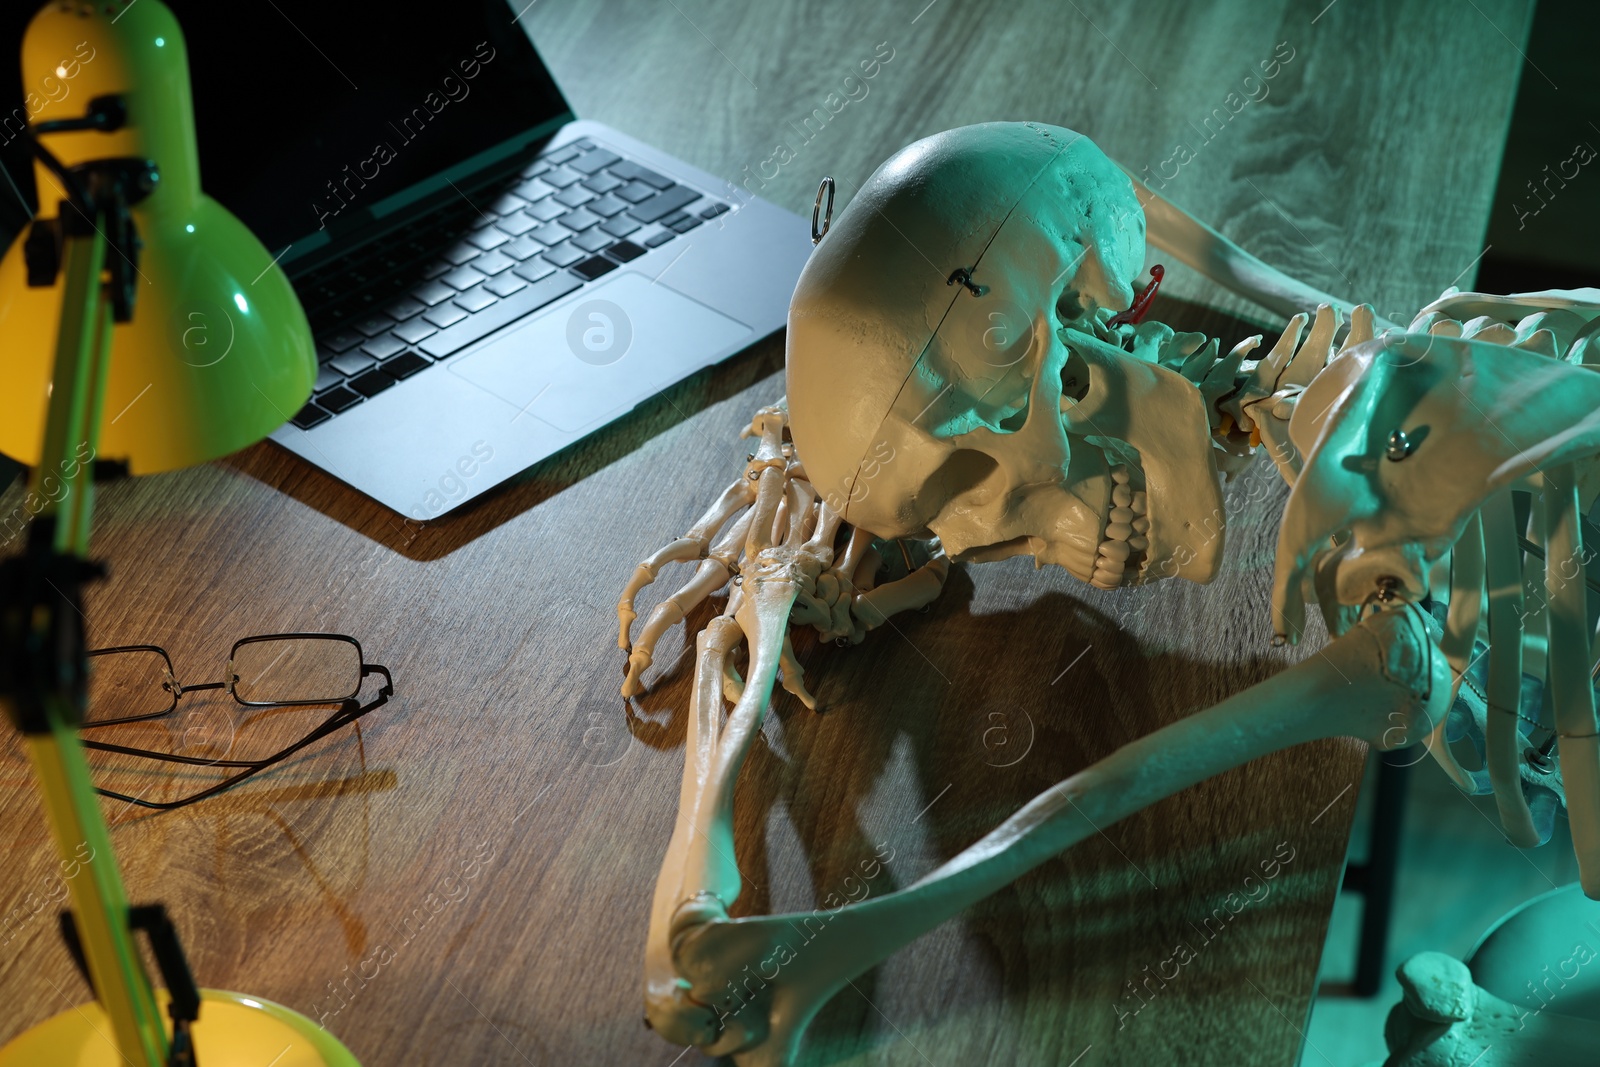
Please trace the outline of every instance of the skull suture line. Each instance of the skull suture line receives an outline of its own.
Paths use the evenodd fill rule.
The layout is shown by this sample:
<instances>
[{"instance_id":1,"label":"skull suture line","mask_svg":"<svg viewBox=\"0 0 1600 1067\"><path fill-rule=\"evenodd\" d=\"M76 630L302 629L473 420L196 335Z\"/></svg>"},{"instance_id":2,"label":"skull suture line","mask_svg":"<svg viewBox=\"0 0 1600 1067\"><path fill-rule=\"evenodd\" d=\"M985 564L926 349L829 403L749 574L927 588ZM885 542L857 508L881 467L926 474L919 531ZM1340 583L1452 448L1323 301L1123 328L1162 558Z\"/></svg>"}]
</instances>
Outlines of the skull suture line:
<instances>
[{"instance_id":1,"label":"skull suture line","mask_svg":"<svg viewBox=\"0 0 1600 1067\"><path fill-rule=\"evenodd\" d=\"M1087 138L1066 129L1030 123L993 123L956 129L915 143L885 162L834 222L803 272L790 308L787 389L793 437L813 484L847 521L884 538L935 535L956 561L985 561L1026 553L1107 588L1176 575L1204 583L1214 576L1220 557L1222 500L1205 405L1194 384L1176 371L1122 349L1107 319L1130 306L1144 254L1144 216L1129 179Z\"/></svg>"}]
</instances>

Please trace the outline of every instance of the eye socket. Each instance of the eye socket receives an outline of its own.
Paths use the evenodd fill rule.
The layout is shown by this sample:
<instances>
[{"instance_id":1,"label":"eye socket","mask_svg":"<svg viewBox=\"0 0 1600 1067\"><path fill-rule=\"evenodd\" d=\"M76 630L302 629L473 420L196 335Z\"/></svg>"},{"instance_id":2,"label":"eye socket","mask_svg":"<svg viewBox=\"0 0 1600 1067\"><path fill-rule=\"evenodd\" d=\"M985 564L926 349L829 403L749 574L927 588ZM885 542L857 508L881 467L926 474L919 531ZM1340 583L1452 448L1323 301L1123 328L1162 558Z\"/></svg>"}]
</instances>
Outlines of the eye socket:
<instances>
[{"instance_id":1,"label":"eye socket","mask_svg":"<svg viewBox=\"0 0 1600 1067\"><path fill-rule=\"evenodd\" d=\"M1076 289L1064 289L1055 306L1055 313L1058 321L1064 325L1073 323L1083 316L1085 309L1080 299L1080 294Z\"/></svg>"}]
</instances>

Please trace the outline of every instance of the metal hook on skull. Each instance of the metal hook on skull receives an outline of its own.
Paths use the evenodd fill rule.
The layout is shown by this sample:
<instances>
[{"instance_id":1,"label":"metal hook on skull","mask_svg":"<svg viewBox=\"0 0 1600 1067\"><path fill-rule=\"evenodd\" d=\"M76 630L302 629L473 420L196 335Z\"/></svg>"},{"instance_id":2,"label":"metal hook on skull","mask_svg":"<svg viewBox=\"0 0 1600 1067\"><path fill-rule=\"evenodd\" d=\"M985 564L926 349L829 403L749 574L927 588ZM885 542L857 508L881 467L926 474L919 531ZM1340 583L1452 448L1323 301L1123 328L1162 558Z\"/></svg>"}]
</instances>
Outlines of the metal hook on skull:
<instances>
[{"instance_id":1,"label":"metal hook on skull","mask_svg":"<svg viewBox=\"0 0 1600 1067\"><path fill-rule=\"evenodd\" d=\"M814 206L811 224L811 238L814 246L819 243L829 230L833 212L835 184L833 177L824 175L820 181ZM826 203L824 206L824 196L826 196Z\"/></svg>"}]
</instances>

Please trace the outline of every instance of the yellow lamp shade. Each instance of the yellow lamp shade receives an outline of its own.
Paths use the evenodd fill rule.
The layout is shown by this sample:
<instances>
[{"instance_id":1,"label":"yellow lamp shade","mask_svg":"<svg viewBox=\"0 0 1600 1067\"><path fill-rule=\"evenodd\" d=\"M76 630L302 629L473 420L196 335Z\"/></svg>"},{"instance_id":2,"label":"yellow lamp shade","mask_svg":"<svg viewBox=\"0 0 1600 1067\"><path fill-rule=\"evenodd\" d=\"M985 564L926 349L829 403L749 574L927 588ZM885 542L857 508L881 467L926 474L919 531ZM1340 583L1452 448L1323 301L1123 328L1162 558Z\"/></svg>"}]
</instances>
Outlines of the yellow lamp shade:
<instances>
[{"instance_id":1,"label":"yellow lamp shade","mask_svg":"<svg viewBox=\"0 0 1600 1067\"><path fill-rule=\"evenodd\" d=\"M178 23L161 0L114 0L110 3L49 3L32 19L23 44L22 73L31 123L82 117L93 97L118 93L126 103L127 123L116 132L76 131L43 135L42 141L68 167L98 158L135 157L154 160L161 174L154 190L131 210L142 244L132 322L114 325L98 456L128 461L135 475L195 465L263 439L304 405L316 375L316 360L309 325L289 281L271 255L237 218L201 192L186 50ZM0 452L34 466L41 446L62 298L61 279L51 288L29 288L21 234L0 262ZM54 174L37 165L41 217L56 217L65 194Z\"/></svg>"},{"instance_id":2,"label":"yellow lamp shade","mask_svg":"<svg viewBox=\"0 0 1600 1067\"><path fill-rule=\"evenodd\" d=\"M358 1061L333 1034L304 1016L270 1000L226 991L201 990L201 1013L192 1028L197 1062L204 1067L360 1067ZM29 1030L0 1049L0 1067L125 1067L127 1062L107 1035L111 1032L109 1020L100 1005L94 1003L68 1009ZM164 1008L168 998L164 989L157 996Z\"/></svg>"}]
</instances>

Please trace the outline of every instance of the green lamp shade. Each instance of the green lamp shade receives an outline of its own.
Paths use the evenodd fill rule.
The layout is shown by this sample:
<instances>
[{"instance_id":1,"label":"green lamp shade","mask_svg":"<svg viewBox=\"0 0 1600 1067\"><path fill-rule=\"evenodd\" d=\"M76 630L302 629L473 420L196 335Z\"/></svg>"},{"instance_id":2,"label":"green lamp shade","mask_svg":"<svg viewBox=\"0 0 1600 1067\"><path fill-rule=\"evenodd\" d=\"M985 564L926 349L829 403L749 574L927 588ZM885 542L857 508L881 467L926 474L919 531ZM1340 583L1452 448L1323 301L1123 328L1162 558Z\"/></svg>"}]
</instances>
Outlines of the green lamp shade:
<instances>
[{"instance_id":1,"label":"green lamp shade","mask_svg":"<svg viewBox=\"0 0 1600 1067\"><path fill-rule=\"evenodd\" d=\"M90 98L118 93L127 101L128 124L112 134L88 131L45 135L45 143L67 165L125 155L153 159L161 172L156 189L132 211L142 244L133 321L114 325L98 456L128 461L134 474L154 473L208 461L261 440L293 415L308 399L317 368L309 322L287 278L269 253L238 219L200 191L184 37L170 11L157 0L119 6L117 19L81 19L65 5L49 4L31 22L23 49L24 85L72 73L71 92L33 113L32 122L82 116ZM50 288L29 288L23 252L24 233L16 239L0 264L0 452L29 465L37 464L49 392L62 295L61 279ZM37 166L41 217L56 216L63 193L53 174Z\"/></svg>"}]
</instances>

